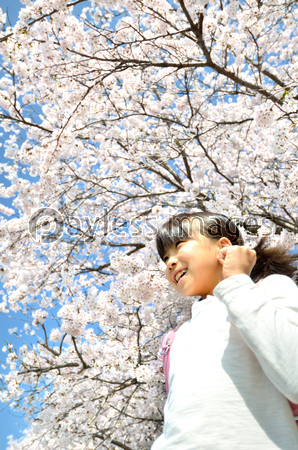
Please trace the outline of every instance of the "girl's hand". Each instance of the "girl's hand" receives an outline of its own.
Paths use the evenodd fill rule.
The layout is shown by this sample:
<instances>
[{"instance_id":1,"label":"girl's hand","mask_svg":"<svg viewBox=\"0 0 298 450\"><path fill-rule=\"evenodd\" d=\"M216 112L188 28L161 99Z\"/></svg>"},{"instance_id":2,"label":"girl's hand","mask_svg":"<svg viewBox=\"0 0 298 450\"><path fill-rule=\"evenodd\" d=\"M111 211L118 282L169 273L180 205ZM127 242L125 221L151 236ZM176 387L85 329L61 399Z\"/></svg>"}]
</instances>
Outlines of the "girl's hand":
<instances>
[{"instance_id":1,"label":"girl's hand","mask_svg":"<svg viewBox=\"0 0 298 450\"><path fill-rule=\"evenodd\" d=\"M217 257L219 262L223 265L222 271L223 279L225 279L238 274L245 274L250 275L251 272L256 262L256 252L248 247L242 246L234 246L230 245L232 246L227 246L220 249Z\"/></svg>"}]
</instances>

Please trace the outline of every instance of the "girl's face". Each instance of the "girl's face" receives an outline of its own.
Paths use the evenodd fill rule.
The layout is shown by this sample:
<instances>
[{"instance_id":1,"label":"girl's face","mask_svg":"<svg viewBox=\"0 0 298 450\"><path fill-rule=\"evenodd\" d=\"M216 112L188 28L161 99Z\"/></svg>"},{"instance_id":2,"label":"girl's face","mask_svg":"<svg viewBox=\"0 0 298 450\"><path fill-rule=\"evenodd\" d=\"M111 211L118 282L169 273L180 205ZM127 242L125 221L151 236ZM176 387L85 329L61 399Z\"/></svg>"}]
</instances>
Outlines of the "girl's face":
<instances>
[{"instance_id":1,"label":"girl's face","mask_svg":"<svg viewBox=\"0 0 298 450\"><path fill-rule=\"evenodd\" d=\"M166 264L166 274L167 278L177 291L184 296L200 296L205 297L212 294L215 287L222 279L222 266L217 258L219 250L223 247L231 244L227 238L222 238L217 241L213 241L200 235L194 239L177 241L164 255L164 261Z\"/></svg>"}]
</instances>

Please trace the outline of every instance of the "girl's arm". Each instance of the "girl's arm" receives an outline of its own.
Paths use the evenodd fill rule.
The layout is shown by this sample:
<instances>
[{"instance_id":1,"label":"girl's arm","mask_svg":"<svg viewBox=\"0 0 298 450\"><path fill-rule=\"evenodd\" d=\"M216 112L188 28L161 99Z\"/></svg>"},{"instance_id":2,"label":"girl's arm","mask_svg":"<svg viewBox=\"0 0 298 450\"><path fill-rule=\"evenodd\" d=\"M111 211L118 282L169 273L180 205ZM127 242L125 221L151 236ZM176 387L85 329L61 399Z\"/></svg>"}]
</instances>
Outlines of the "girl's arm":
<instances>
[{"instance_id":1,"label":"girl's arm","mask_svg":"<svg viewBox=\"0 0 298 450\"><path fill-rule=\"evenodd\" d=\"M214 294L226 305L230 319L237 328L243 339L254 353L265 373L278 390L294 403L298 403L298 288L290 278L283 275L272 275L264 279L258 288L248 275L241 273L229 276L218 284L214 290Z\"/></svg>"}]
</instances>

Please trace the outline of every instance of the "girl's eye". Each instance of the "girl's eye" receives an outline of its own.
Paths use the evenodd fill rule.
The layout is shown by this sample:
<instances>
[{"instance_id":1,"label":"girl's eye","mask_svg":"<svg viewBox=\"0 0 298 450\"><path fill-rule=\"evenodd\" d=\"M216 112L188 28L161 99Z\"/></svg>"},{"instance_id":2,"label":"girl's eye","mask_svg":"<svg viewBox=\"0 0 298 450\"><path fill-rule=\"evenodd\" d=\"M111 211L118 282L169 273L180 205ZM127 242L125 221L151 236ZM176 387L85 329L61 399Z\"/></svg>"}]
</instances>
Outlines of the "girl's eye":
<instances>
[{"instance_id":1,"label":"girl's eye","mask_svg":"<svg viewBox=\"0 0 298 450\"><path fill-rule=\"evenodd\" d=\"M174 244L176 248L182 243L186 242L184 241L176 241L178 242L174 242L176 243ZM163 261L165 264L168 259L169 259L168 256L165 256L163 259Z\"/></svg>"}]
</instances>

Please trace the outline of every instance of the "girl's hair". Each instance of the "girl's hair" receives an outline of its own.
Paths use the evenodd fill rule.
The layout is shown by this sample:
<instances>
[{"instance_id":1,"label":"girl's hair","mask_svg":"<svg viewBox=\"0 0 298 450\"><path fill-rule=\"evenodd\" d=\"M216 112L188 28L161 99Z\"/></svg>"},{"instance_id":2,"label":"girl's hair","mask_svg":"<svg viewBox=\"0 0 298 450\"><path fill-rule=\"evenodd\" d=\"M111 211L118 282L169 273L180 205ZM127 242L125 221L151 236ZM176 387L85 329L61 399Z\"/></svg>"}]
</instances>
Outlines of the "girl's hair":
<instances>
[{"instance_id":1,"label":"girl's hair","mask_svg":"<svg viewBox=\"0 0 298 450\"><path fill-rule=\"evenodd\" d=\"M217 214L206 212L196 212L194 213L181 213L173 216L160 227L157 233L156 240L157 248L160 258L163 259L165 254L169 248L179 240L195 239L199 234L213 240L217 240L223 237L228 238L233 245L244 245L244 241L238 227L232 220L221 214ZM281 274L286 275L292 278L297 270L294 264L294 257L288 253L284 248L279 245L274 247L270 246L265 238L261 238L259 242L254 248L257 254L257 260L250 275L253 281L256 282L272 274Z\"/></svg>"}]
</instances>

